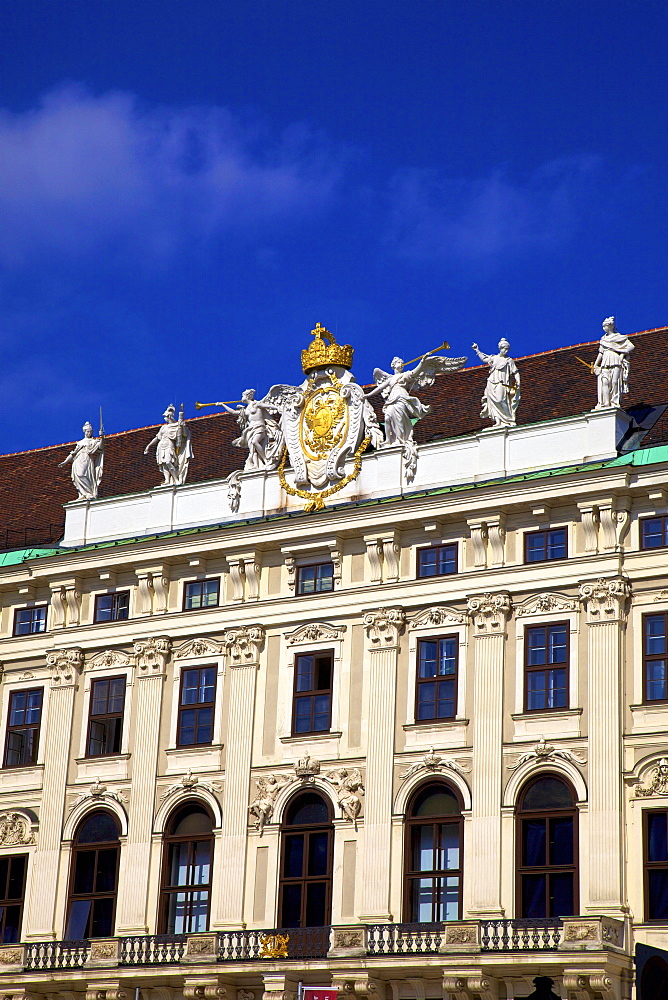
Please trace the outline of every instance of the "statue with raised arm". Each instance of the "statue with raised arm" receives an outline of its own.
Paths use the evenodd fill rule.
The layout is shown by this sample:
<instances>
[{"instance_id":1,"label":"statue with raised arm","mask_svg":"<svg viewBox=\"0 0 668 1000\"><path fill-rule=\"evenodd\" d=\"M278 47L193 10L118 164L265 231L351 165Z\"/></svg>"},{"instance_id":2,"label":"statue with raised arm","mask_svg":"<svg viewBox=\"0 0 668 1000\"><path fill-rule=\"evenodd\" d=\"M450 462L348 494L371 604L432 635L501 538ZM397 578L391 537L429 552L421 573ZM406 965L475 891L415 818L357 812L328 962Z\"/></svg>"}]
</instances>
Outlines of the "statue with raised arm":
<instances>
[{"instance_id":1,"label":"statue with raised arm","mask_svg":"<svg viewBox=\"0 0 668 1000\"><path fill-rule=\"evenodd\" d=\"M72 463L71 476L73 483L77 490L79 500L88 499L96 499L103 471L104 449L104 432L101 426L99 437L94 438L92 425L87 421L83 426L84 437L76 443L73 449L58 467L63 467L70 462Z\"/></svg>"},{"instance_id":2,"label":"statue with raised arm","mask_svg":"<svg viewBox=\"0 0 668 1000\"><path fill-rule=\"evenodd\" d=\"M160 428L155 436L144 449L144 454L148 454L151 447L156 444L156 462L164 477L164 485L181 485L186 481L189 463L193 456L190 434L185 422L183 404L181 407L178 420L175 420L176 409L171 403L163 414L165 422Z\"/></svg>"},{"instance_id":3,"label":"statue with raised arm","mask_svg":"<svg viewBox=\"0 0 668 1000\"><path fill-rule=\"evenodd\" d=\"M602 324L604 333L600 340L598 354L592 370L597 377L598 401L595 409L621 406L621 395L628 392L628 379L630 366L628 356L634 350L634 345L627 336L619 333L616 328L614 315L605 319Z\"/></svg>"},{"instance_id":4,"label":"statue with raised arm","mask_svg":"<svg viewBox=\"0 0 668 1000\"><path fill-rule=\"evenodd\" d=\"M415 368L406 370L404 361L398 357L392 358L392 374L376 367L373 374L376 388L365 394L367 398L380 393L384 400L383 409L385 428L385 445L401 444L403 448L406 465L406 477L410 483L415 474L417 459L417 446L414 440L413 427L416 422L429 413L431 408L410 393L416 388L425 388L433 384L436 375L461 369L467 358L446 358L434 356L434 351L423 355Z\"/></svg>"},{"instance_id":5,"label":"statue with raised arm","mask_svg":"<svg viewBox=\"0 0 668 1000\"><path fill-rule=\"evenodd\" d=\"M490 371L482 399L481 417L493 420L495 427L510 427L516 425L516 415L520 400L520 375L514 360L507 356L511 344L503 337L498 344L498 354L487 355L479 350L478 344L474 343L472 347L482 362L488 364Z\"/></svg>"},{"instance_id":6,"label":"statue with raised arm","mask_svg":"<svg viewBox=\"0 0 668 1000\"><path fill-rule=\"evenodd\" d=\"M217 402L216 405L235 415L242 433L231 442L235 447L248 449L248 454L243 471L272 470L278 467L283 448L283 434L277 418L279 414L275 406L265 400L257 400L255 389L247 389L242 394L241 402L234 409L224 402Z\"/></svg>"}]
</instances>

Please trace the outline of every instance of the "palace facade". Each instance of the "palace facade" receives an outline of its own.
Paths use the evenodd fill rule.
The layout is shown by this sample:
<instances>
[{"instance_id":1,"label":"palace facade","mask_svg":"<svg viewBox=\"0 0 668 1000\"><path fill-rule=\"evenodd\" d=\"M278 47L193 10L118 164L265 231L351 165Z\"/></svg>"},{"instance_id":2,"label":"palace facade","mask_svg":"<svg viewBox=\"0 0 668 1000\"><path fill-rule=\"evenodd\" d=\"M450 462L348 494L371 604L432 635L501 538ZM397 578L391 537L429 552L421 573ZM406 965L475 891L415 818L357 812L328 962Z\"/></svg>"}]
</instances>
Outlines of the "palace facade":
<instances>
[{"instance_id":1,"label":"palace facade","mask_svg":"<svg viewBox=\"0 0 668 1000\"><path fill-rule=\"evenodd\" d=\"M420 395L433 409L416 427L417 469L409 483L400 443L362 454L358 473L318 509L305 513L303 497L287 494L275 469L241 471L234 419L225 414L188 420L194 454L187 483L161 487L154 461L139 459L155 428L109 436L99 498L74 500L68 472L56 469L70 446L0 457L4 552L0 557L0 747L0 993L11 1000L108 1000L204 998L291 1000L301 984L379 1000L512 1000L529 995L546 976L563 1000L658 1000L663 967L659 954L646 964L644 995L634 977L637 946L668 950L668 487L668 380L655 359L667 357L667 330L634 334L630 391L621 408L596 408L596 381L575 358L595 359L596 343L517 360L524 395L516 426L485 429L478 413L487 367L443 373Z\"/></svg>"}]
</instances>

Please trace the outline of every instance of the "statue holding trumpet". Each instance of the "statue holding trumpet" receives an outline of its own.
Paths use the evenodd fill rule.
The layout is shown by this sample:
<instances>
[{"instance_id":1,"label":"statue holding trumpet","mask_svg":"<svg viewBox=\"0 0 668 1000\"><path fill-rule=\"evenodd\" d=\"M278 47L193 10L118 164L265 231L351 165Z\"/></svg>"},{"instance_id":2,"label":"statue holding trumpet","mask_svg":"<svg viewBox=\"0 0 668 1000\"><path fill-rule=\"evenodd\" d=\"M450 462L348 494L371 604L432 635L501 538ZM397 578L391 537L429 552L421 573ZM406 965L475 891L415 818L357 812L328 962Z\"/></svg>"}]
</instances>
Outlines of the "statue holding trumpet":
<instances>
[{"instance_id":1,"label":"statue holding trumpet","mask_svg":"<svg viewBox=\"0 0 668 1000\"><path fill-rule=\"evenodd\" d=\"M241 434L231 442L235 447L248 449L248 454L243 471L272 470L278 466L283 448L283 435L277 418L279 414L275 406L265 400L257 400L255 389L247 389L242 394L241 400L207 404L196 402L196 408L200 409L209 406L221 407L228 412L236 415ZM235 408L229 403L236 403Z\"/></svg>"},{"instance_id":2,"label":"statue holding trumpet","mask_svg":"<svg viewBox=\"0 0 668 1000\"><path fill-rule=\"evenodd\" d=\"M437 351L448 349L449 345L445 342L436 348L407 363L419 362L415 368L406 370L406 363L399 357L392 358L392 374L376 367L373 374L376 388L364 394L367 398L380 393L384 400L383 411L385 422L385 445L399 444L403 446L407 480L411 481L415 473L417 458L417 447L413 435L413 424L430 412L430 408L410 393L416 388L425 388L433 384L436 375L461 369L467 361L466 357L448 358L435 356Z\"/></svg>"}]
</instances>

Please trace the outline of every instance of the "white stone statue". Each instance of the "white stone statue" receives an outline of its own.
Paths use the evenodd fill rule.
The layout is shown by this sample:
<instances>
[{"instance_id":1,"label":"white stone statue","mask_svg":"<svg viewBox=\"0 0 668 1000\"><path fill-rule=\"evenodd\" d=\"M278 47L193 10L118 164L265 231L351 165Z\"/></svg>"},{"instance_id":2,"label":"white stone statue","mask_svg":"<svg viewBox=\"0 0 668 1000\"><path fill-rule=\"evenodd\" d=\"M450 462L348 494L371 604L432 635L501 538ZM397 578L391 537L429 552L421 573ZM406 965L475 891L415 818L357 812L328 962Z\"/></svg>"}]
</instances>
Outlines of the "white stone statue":
<instances>
[{"instance_id":1,"label":"white stone statue","mask_svg":"<svg viewBox=\"0 0 668 1000\"><path fill-rule=\"evenodd\" d=\"M489 366L490 370L482 399L481 417L493 420L495 427L508 427L516 425L516 413L521 399L520 386L520 375L514 360L507 356L511 344L503 337L498 344L498 354L488 355L479 350L478 344L474 343L472 347L480 359Z\"/></svg>"},{"instance_id":2,"label":"white stone statue","mask_svg":"<svg viewBox=\"0 0 668 1000\"><path fill-rule=\"evenodd\" d=\"M181 407L178 421L175 420L175 408L171 403L163 414L165 423L143 451L147 455L151 447L156 444L156 461L164 476L164 485L181 485L186 481L189 463L193 456L190 433L185 423L183 405Z\"/></svg>"},{"instance_id":3,"label":"white stone statue","mask_svg":"<svg viewBox=\"0 0 668 1000\"><path fill-rule=\"evenodd\" d=\"M417 446L414 440L413 431L414 423L429 413L431 408L420 401L417 397L410 395L411 390L431 386L437 374L458 370L466 363L466 358L449 358L437 357L431 352L422 357L418 365L412 369L406 370L403 359L394 357L391 364L392 374L378 368L374 369L373 377L377 387L364 395L368 398L380 392L384 400L383 409L385 421L385 445L401 444L404 448L404 457L407 464L406 473L409 482L414 477L417 460Z\"/></svg>"},{"instance_id":4,"label":"white stone statue","mask_svg":"<svg viewBox=\"0 0 668 1000\"><path fill-rule=\"evenodd\" d=\"M84 437L76 443L73 449L58 467L64 467L67 463L72 462L71 475L72 480L78 492L78 499L95 499L98 495L98 490L103 471L104 449L104 433L101 426L99 438L93 437L93 428L89 421L83 425Z\"/></svg>"},{"instance_id":5,"label":"white stone statue","mask_svg":"<svg viewBox=\"0 0 668 1000\"><path fill-rule=\"evenodd\" d=\"M256 797L248 808L249 815L254 818L256 830L262 835L265 824L270 821L278 794L285 785L296 779L271 774L258 778L256 784L257 789Z\"/></svg>"},{"instance_id":6,"label":"white stone statue","mask_svg":"<svg viewBox=\"0 0 668 1000\"><path fill-rule=\"evenodd\" d=\"M597 377L598 401L595 409L621 406L621 395L628 392L628 378L630 366L628 356L634 349L634 345L628 337L619 333L615 325L615 318L612 316L605 319L602 324L604 333L600 340L599 352L592 370Z\"/></svg>"},{"instance_id":7,"label":"white stone statue","mask_svg":"<svg viewBox=\"0 0 668 1000\"><path fill-rule=\"evenodd\" d=\"M357 830L357 822L361 809L361 800L360 796L365 791L360 771L356 768L351 770L340 768L327 774L327 777L337 789L337 797L343 818L349 819Z\"/></svg>"},{"instance_id":8,"label":"white stone statue","mask_svg":"<svg viewBox=\"0 0 668 1000\"><path fill-rule=\"evenodd\" d=\"M278 413L276 407L264 400L256 400L254 389L247 389L242 394L242 401L234 409L222 401L215 404L236 415L241 431L240 436L233 440L232 444L236 447L249 449L243 471L274 470L279 464L283 448L283 434L277 419Z\"/></svg>"}]
</instances>

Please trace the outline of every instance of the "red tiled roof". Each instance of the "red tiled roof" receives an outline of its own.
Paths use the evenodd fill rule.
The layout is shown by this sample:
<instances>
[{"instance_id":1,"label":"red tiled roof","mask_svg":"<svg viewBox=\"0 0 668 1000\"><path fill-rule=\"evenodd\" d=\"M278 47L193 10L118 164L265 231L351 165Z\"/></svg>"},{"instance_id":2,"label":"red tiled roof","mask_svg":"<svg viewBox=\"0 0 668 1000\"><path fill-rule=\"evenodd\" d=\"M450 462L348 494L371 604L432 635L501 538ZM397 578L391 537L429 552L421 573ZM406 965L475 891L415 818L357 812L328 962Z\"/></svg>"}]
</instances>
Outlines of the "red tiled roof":
<instances>
[{"instance_id":1,"label":"red tiled roof","mask_svg":"<svg viewBox=\"0 0 668 1000\"><path fill-rule=\"evenodd\" d=\"M58 464L70 452L71 443L20 453L0 456L0 550L56 542L63 534L64 518L63 504L75 498L68 467L59 470ZM596 355L597 341L517 359L522 381L522 400L518 413L518 425L581 413L591 409L596 399L596 381L576 359L576 355L592 362ZM432 406L432 412L416 426L416 438L419 442L468 434L490 425L479 417L479 405L488 372L486 364L437 377L434 385L420 393L421 399ZM143 449L154 435L155 426L110 435L106 438L104 475L99 496L106 497L144 491L159 485L160 477L153 454L144 457ZM189 419L195 456L190 464L188 482L200 482L221 478L243 465L244 454L230 443L239 434L234 416L221 413ZM668 355L668 327L634 334L635 350L631 357L630 391L624 399L624 407L668 404L668 378L656 359ZM668 410L643 441L644 446L668 441ZM380 402L373 398L380 417Z\"/></svg>"}]
</instances>

